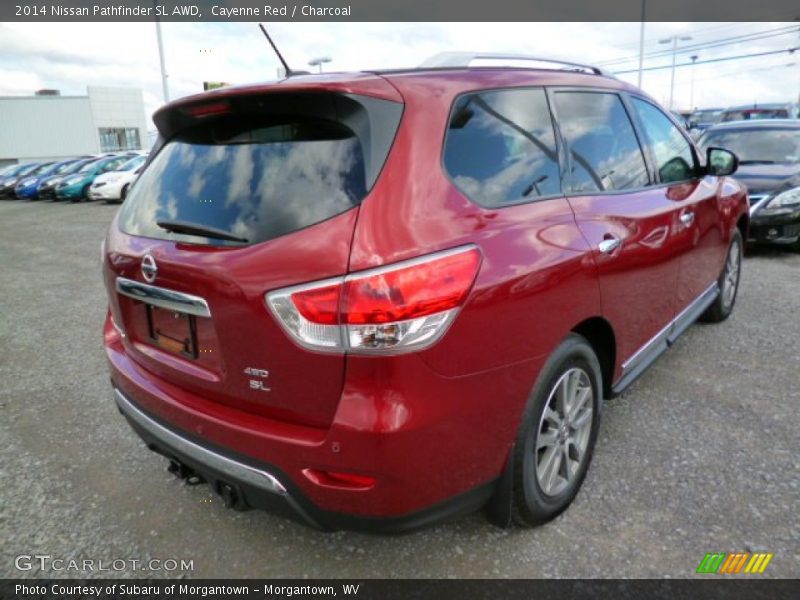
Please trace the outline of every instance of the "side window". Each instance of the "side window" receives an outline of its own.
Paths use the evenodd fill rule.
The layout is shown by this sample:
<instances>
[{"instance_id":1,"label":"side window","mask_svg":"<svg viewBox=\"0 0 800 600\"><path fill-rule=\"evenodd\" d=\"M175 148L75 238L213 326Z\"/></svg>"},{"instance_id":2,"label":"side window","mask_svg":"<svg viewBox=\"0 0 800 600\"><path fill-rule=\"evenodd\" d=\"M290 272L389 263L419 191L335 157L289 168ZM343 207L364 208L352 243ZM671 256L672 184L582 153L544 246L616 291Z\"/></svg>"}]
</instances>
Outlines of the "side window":
<instances>
[{"instance_id":1,"label":"side window","mask_svg":"<svg viewBox=\"0 0 800 600\"><path fill-rule=\"evenodd\" d=\"M644 187L649 183L646 164L632 125L619 96L615 94L592 92L556 92L555 97L556 113L562 133L570 149L570 191L576 193L632 189Z\"/></svg>"},{"instance_id":2,"label":"side window","mask_svg":"<svg viewBox=\"0 0 800 600\"><path fill-rule=\"evenodd\" d=\"M451 116L444 152L445 168L457 187L475 202L486 207L496 207L533 200L539 197L561 193L558 159L552 122L545 94L542 89L488 91L458 98Z\"/></svg>"},{"instance_id":3,"label":"side window","mask_svg":"<svg viewBox=\"0 0 800 600\"><path fill-rule=\"evenodd\" d=\"M697 169L695 157L690 144L678 129L660 109L648 102L637 98L632 98L632 103L641 122L650 147L654 157L661 181L665 183L683 181L696 177Z\"/></svg>"}]
</instances>

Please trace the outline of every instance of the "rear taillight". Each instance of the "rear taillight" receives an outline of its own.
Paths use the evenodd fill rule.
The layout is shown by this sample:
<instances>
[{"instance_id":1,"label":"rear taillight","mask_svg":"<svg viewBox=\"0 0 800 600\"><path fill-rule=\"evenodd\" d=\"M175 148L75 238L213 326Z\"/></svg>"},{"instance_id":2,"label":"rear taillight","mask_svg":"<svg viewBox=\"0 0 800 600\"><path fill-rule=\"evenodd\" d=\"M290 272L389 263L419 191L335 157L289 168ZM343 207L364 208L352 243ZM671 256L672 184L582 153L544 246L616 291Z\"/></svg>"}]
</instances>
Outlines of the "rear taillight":
<instances>
[{"instance_id":1,"label":"rear taillight","mask_svg":"<svg viewBox=\"0 0 800 600\"><path fill-rule=\"evenodd\" d=\"M467 298L480 266L481 256L477 248L470 246L433 254L423 257L342 277L267 293L266 302L286 331L301 345L318 350L364 352L396 352L417 350L430 346L442 336Z\"/></svg>"}]
</instances>

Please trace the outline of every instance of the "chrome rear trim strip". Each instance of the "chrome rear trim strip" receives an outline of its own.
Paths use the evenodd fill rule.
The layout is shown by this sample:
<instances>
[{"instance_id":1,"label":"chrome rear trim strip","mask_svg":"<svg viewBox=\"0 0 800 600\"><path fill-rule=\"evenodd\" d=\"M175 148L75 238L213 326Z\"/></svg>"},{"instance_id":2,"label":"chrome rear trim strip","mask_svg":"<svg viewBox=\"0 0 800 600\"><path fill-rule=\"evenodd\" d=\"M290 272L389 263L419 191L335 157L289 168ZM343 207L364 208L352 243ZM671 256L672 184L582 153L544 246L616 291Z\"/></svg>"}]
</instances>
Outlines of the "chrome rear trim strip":
<instances>
[{"instance_id":1,"label":"chrome rear trim strip","mask_svg":"<svg viewBox=\"0 0 800 600\"><path fill-rule=\"evenodd\" d=\"M116 288L117 292L128 297L162 308L201 317L211 317L211 313L206 300L200 297L130 280L119 276L116 280Z\"/></svg>"},{"instance_id":2,"label":"chrome rear trim strip","mask_svg":"<svg viewBox=\"0 0 800 600\"><path fill-rule=\"evenodd\" d=\"M166 448L170 448L184 454L195 461L230 477L231 480L244 482L265 491L281 495L287 495L287 490L276 477L269 473L223 456L185 438L158 423L132 404L123 393L114 388L114 397L117 404L123 414L164 444Z\"/></svg>"}]
</instances>

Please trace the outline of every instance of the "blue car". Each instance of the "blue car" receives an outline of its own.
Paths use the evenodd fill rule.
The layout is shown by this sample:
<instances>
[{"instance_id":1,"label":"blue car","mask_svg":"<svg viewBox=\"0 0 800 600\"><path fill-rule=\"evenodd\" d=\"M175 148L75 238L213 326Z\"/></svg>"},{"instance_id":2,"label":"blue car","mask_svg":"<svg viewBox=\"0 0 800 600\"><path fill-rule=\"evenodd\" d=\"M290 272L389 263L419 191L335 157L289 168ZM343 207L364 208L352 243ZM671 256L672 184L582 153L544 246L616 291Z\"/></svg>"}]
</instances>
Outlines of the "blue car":
<instances>
[{"instance_id":1,"label":"blue car","mask_svg":"<svg viewBox=\"0 0 800 600\"><path fill-rule=\"evenodd\" d=\"M32 173L17 180L14 190L16 197L20 199L28 199L30 200L39 198L38 191L39 186L43 180L49 177L62 174L76 159L70 159L51 164L42 170L36 173Z\"/></svg>"},{"instance_id":2,"label":"blue car","mask_svg":"<svg viewBox=\"0 0 800 600\"><path fill-rule=\"evenodd\" d=\"M29 175L34 174L37 170L45 168L44 163L28 163L20 165L16 169L12 169L10 173L4 176L0 182L0 198L4 198L13 197L15 187L19 180Z\"/></svg>"},{"instance_id":3,"label":"blue car","mask_svg":"<svg viewBox=\"0 0 800 600\"><path fill-rule=\"evenodd\" d=\"M89 163L97 160L97 157L84 157L77 159L72 159L59 173L41 177L37 186L37 197L40 199L55 199L55 188L59 182L67 177L76 173L84 166Z\"/></svg>"}]
</instances>

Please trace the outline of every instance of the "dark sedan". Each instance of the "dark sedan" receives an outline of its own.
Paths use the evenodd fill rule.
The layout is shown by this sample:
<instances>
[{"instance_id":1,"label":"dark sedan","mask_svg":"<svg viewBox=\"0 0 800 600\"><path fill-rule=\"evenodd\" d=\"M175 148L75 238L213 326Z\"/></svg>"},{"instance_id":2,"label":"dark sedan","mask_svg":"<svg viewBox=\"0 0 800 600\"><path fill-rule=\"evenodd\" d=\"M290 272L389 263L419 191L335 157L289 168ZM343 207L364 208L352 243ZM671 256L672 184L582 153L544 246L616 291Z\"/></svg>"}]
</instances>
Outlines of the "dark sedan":
<instances>
[{"instance_id":1,"label":"dark sedan","mask_svg":"<svg viewBox=\"0 0 800 600\"><path fill-rule=\"evenodd\" d=\"M750 236L752 241L791 245L800 250L800 120L743 121L718 124L706 131L699 141L702 147L723 147L738 154L741 163L735 177L745 183L749 189L751 219Z\"/></svg>"}]
</instances>

